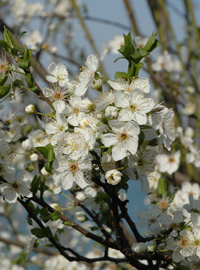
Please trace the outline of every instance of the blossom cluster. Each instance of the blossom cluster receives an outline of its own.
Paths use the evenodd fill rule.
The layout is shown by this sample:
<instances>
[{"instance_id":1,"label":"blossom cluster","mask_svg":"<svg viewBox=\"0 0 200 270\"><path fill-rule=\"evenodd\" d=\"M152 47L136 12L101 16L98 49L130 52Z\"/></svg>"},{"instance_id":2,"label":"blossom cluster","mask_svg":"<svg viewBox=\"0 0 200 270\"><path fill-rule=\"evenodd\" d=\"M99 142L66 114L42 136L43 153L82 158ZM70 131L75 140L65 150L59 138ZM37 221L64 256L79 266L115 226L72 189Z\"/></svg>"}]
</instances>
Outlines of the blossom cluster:
<instances>
[{"instance_id":1,"label":"blossom cluster","mask_svg":"<svg viewBox=\"0 0 200 270\"><path fill-rule=\"evenodd\" d=\"M97 230L95 222L104 224L99 231L100 235L109 235L113 237L115 230L110 217L111 198L117 201L121 216L127 202L126 197L129 182L135 180L140 181L142 190L148 192L147 200L150 205L148 209L139 212L137 226L146 229L145 237L141 243L139 239L130 248L134 255L145 254L149 256L159 254L172 255L173 261L178 264L185 258L189 261L199 259L200 236L198 232L200 215L199 199L200 189L198 184L183 183L182 189L177 191L171 186L165 183L178 171L182 157L199 168L199 154L194 142L194 131L190 127L184 131L180 126L175 132L175 114L173 109L165 107L162 102L156 100L153 96L148 78L135 76L121 72L115 80L109 80L100 73L101 67L99 57L92 54L87 57L85 64L76 80L70 80L69 72L64 64L52 62L49 66L46 78L50 86L39 89L37 85L33 84L28 88L40 90L40 95L52 109L46 113L41 113L36 105L30 104L25 107L26 115L13 113L2 117L0 133L0 193L6 202L12 204L18 201L27 206L30 215L29 203L32 199L31 208L34 214L29 216L30 231L33 235L31 248L37 245L35 236L41 239L42 245L49 245L53 236L60 243L61 247L68 249L66 237L70 226L77 227L83 223L84 229L90 229ZM152 67L155 72L174 71L179 72L178 65L171 65L172 58L166 51L163 56L158 58ZM2 80L10 76L14 72L22 74L28 82L29 70L16 68L4 59L0 73ZM87 269L86 265L69 261L57 256L44 264L46 269L57 263L61 267ZM113 261L126 258L124 254L116 248L109 247L107 256ZM60 218L61 213L70 213L77 222L74 226L71 221ZM58 203L60 195L66 196L70 203L61 207ZM85 254L88 260L96 256L95 252ZM56 204L44 205L44 198ZM171 144L175 141L176 146L170 154ZM101 269L102 265L97 262L94 269ZM39 223L33 215L42 217ZM40 208L35 207L40 197ZM147 45L140 44L139 48L143 48ZM122 46L122 54L127 56ZM28 124L34 119L33 125ZM95 217L91 222L90 217ZM139 63L134 62L135 67ZM97 256L103 256L101 252ZM10 96L11 102L14 97Z\"/></svg>"}]
</instances>

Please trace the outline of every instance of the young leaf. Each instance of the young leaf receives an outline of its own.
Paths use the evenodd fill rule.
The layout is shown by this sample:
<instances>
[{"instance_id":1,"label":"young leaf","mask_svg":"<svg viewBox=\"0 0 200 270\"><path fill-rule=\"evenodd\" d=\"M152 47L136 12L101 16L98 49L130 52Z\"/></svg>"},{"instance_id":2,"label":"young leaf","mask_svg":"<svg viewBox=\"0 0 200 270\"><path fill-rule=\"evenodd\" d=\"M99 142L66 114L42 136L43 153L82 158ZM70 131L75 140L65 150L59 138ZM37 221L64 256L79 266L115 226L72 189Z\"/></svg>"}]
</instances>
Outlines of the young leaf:
<instances>
[{"instance_id":1,"label":"young leaf","mask_svg":"<svg viewBox=\"0 0 200 270\"><path fill-rule=\"evenodd\" d=\"M51 173L52 166L52 162L45 162L45 165L44 166L47 172Z\"/></svg>"},{"instance_id":2,"label":"young leaf","mask_svg":"<svg viewBox=\"0 0 200 270\"><path fill-rule=\"evenodd\" d=\"M43 157L45 159L49 162L53 161L55 159L55 155L54 150L51 144L49 144L43 147L36 147L36 149Z\"/></svg>"},{"instance_id":3,"label":"young leaf","mask_svg":"<svg viewBox=\"0 0 200 270\"><path fill-rule=\"evenodd\" d=\"M30 64L30 61L28 60L23 59L19 59L18 63L18 67L24 70L28 68L29 68Z\"/></svg>"},{"instance_id":4,"label":"young leaf","mask_svg":"<svg viewBox=\"0 0 200 270\"><path fill-rule=\"evenodd\" d=\"M35 86L33 77L31 73L29 73L25 76L25 80L26 82L28 87L31 88Z\"/></svg>"},{"instance_id":5,"label":"young leaf","mask_svg":"<svg viewBox=\"0 0 200 270\"><path fill-rule=\"evenodd\" d=\"M9 92L11 88L11 85L2 85L4 86L0 86L0 99L4 98Z\"/></svg>"},{"instance_id":6,"label":"young leaf","mask_svg":"<svg viewBox=\"0 0 200 270\"><path fill-rule=\"evenodd\" d=\"M58 212L53 212L55 213L51 213L50 216L51 220L54 221L58 220L60 217L60 213Z\"/></svg>"},{"instance_id":7,"label":"young leaf","mask_svg":"<svg viewBox=\"0 0 200 270\"><path fill-rule=\"evenodd\" d=\"M127 78L128 76L128 74L124 72L116 72L115 75L115 79L123 78Z\"/></svg>"},{"instance_id":8,"label":"young leaf","mask_svg":"<svg viewBox=\"0 0 200 270\"><path fill-rule=\"evenodd\" d=\"M8 44L10 48L14 48L16 47L14 39L10 31L5 27L4 26L3 37L3 41L7 43Z\"/></svg>"},{"instance_id":9,"label":"young leaf","mask_svg":"<svg viewBox=\"0 0 200 270\"><path fill-rule=\"evenodd\" d=\"M156 38L157 33L156 33L153 31L152 35L147 42L144 47L144 50L145 48L148 52L152 52L158 45L159 47L159 42Z\"/></svg>"},{"instance_id":10,"label":"young leaf","mask_svg":"<svg viewBox=\"0 0 200 270\"><path fill-rule=\"evenodd\" d=\"M8 76L7 75L5 76L1 76L1 73L0 76L0 86L2 86L6 83Z\"/></svg>"},{"instance_id":11,"label":"young leaf","mask_svg":"<svg viewBox=\"0 0 200 270\"><path fill-rule=\"evenodd\" d=\"M17 45L19 41L23 35L27 33L26 31L23 31L19 36L16 43Z\"/></svg>"},{"instance_id":12,"label":"young leaf","mask_svg":"<svg viewBox=\"0 0 200 270\"><path fill-rule=\"evenodd\" d=\"M33 194L34 196L36 194L39 189L41 182L41 178L35 175L31 183L31 191Z\"/></svg>"},{"instance_id":13,"label":"young leaf","mask_svg":"<svg viewBox=\"0 0 200 270\"><path fill-rule=\"evenodd\" d=\"M45 231L44 233L43 229L39 228L33 228L32 230L31 228L31 233L37 237L37 238L41 238L45 237Z\"/></svg>"},{"instance_id":14,"label":"young leaf","mask_svg":"<svg viewBox=\"0 0 200 270\"><path fill-rule=\"evenodd\" d=\"M10 46L7 44L8 43L3 40L0 40L0 47L3 47L7 52L9 48L10 50Z\"/></svg>"}]
</instances>

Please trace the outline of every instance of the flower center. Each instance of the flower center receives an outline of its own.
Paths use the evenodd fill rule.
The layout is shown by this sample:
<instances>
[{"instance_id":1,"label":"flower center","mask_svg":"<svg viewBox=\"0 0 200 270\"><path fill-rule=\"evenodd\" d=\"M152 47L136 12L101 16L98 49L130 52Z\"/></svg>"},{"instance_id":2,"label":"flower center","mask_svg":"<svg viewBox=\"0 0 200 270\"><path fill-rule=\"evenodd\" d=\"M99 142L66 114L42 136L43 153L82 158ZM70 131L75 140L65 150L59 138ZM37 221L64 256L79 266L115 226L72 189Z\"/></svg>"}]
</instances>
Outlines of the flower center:
<instances>
[{"instance_id":1,"label":"flower center","mask_svg":"<svg viewBox=\"0 0 200 270\"><path fill-rule=\"evenodd\" d=\"M130 106L130 110L133 112L136 111L137 107L135 104L131 104Z\"/></svg>"},{"instance_id":2,"label":"flower center","mask_svg":"<svg viewBox=\"0 0 200 270\"><path fill-rule=\"evenodd\" d=\"M60 126L59 129L59 131L62 131L66 128L64 126Z\"/></svg>"},{"instance_id":3,"label":"flower center","mask_svg":"<svg viewBox=\"0 0 200 270\"><path fill-rule=\"evenodd\" d=\"M159 207L162 209L167 209L168 205L166 201L160 201L159 203Z\"/></svg>"},{"instance_id":4,"label":"flower center","mask_svg":"<svg viewBox=\"0 0 200 270\"><path fill-rule=\"evenodd\" d=\"M169 157L168 161L171 163L174 163L175 160L174 157L170 156L172 157Z\"/></svg>"},{"instance_id":5,"label":"flower center","mask_svg":"<svg viewBox=\"0 0 200 270\"><path fill-rule=\"evenodd\" d=\"M121 141L126 141L128 138L128 134L126 132L122 132L121 134L120 132L119 139Z\"/></svg>"},{"instance_id":6,"label":"flower center","mask_svg":"<svg viewBox=\"0 0 200 270\"><path fill-rule=\"evenodd\" d=\"M56 92L58 91L54 92L53 96L54 100L59 100L63 99L63 96L61 92Z\"/></svg>"},{"instance_id":7,"label":"flower center","mask_svg":"<svg viewBox=\"0 0 200 270\"><path fill-rule=\"evenodd\" d=\"M19 186L17 182L15 182L12 184L12 188L16 190L17 190Z\"/></svg>"},{"instance_id":8,"label":"flower center","mask_svg":"<svg viewBox=\"0 0 200 270\"><path fill-rule=\"evenodd\" d=\"M76 173L78 170L78 165L75 163L71 163L69 166L69 168L72 173Z\"/></svg>"},{"instance_id":9,"label":"flower center","mask_svg":"<svg viewBox=\"0 0 200 270\"><path fill-rule=\"evenodd\" d=\"M5 63L1 63L0 66L0 73L6 72L7 70L7 64Z\"/></svg>"},{"instance_id":10,"label":"flower center","mask_svg":"<svg viewBox=\"0 0 200 270\"><path fill-rule=\"evenodd\" d=\"M187 237L183 237L179 242L178 245L179 243L180 248L186 248L189 244L188 238Z\"/></svg>"},{"instance_id":11,"label":"flower center","mask_svg":"<svg viewBox=\"0 0 200 270\"><path fill-rule=\"evenodd\" d=\"M164 62L163 63L162 61L161 66L163 69L166 67L166 63Z\"/></svg>"},{"instance_id":12,"label":"flower center","mask_svg":"<svg viewBox=\"0 0 200 270\"><path fill-rule=\"evenodd\" d=\"M77 114L79 113L79 108L77 107L73 107L72 109L72 113Z\"/></svg>"}]
</instances>

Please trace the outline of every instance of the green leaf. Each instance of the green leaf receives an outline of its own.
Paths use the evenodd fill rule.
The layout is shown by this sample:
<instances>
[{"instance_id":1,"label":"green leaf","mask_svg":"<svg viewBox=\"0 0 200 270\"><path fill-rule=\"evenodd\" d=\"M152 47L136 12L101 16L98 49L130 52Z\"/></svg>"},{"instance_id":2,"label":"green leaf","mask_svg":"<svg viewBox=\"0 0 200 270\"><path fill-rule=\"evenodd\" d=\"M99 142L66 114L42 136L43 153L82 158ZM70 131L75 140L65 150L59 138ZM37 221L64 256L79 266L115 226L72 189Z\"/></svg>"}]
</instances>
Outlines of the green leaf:
<instances>
[{"instance_id":1,"label":"green leaf","mask_svg":"<svg viewBox=\"0 0 200 270\"><path fill-rule=\"evenodd\" d=\"M139 145L141 145L144 141L145 137L144 132L141 131L139 135Z\"/></svg>"},{"instance_id":2,"label":"green leaf","mask_svg":"<svg viewBox=\"0 0 200 270\"><path fill-rule=\"evenodd\" d=\"M143 66L145 64L141 63L137 63L137 64L133 62L132 61L133 65L131 70L130 77L138 77L138 74L140 70ZM132 73L134 75L131 76Z\"/></svg>"},{"instance_id":3,"label":"green leaf","mask_svg":"<svg viewBox=\"0 0 200 270\"><path fill-rule=\"evenodd\" d=\"M95 199L96 202L100 204L102 203L100 202L105 202L109 200L109 196L105 193L101 191L100 190L97 194L97 195Z\"/></svg>"},{"instance_id":4,"label":"green leaf","mask_svg":"<svg viewBox=\"0 0 200 270\"><path fill-rule=\"evenodd\" d=\"M66 221L65 220L64 225L70 226L73 226L73 223Z\"/></svg>"},{"instance_id":5,"label":"green leaf","mask_svg":"<svg viewBox=\"0 0 200 270\"><path fill-rule=\"evenodd\" d=\"M23 59L19 59L18 63L17 63L19 68L23 69L24 70L28 68L29 68L30 64L30 61L28 60Z\"/></svg>"},{"instance_id":6,"label":"green leaf","mask_svg":"<svg viewBox=\"0 0 200 270\"><path fill-rule=\"evenodd\" d=\"M30 88L29 90L35 93L37 93L39 90L37 86L35 84L35 86Z\"/></svg>"},{"instance_id":7,"label":"green leaf","mask_svg":"<svg viewBox=\"0 0 200 270\"><path fill-rule=\"evenodd\" d=\"M120 59L126 59L123 57L118 57L118 58L114 60L114 64L115 63Z\"/></svg>"},{"instance_id":8,"label":"green leaf","mask_svg":"<svg viewBox=\"0 0 200 270\"><path fill-rule=\"evenodd\" d=\"M144 57L150 54L145 48L143 48L139 47L138 50L139 54L143 57Z\"/></svg>"},{"instance_id":9,"label":"green leaf","mask_svg":"<svg viewBox=\"0 0 200 270\"><path fill-rule=\"evenodd\" d=\"M24 45L24 59L30 62L33 50L31 49L27 49L26 45Z\"/></svg>"},{"instance_id":10,"label":"green leaf","mask_svg":"<svg viewBox=\"0 0 200 270\"><path fill-rule=\"evenodd\" d=\"M50 228L49 227L49 226L45 228L44 231L44 235L49 238L53 236Z\"/></svg>"},{"instance_id":11,"label":"green leaf","mask_svg":"<svg viewBox=\"0 0 200 270\"><path fill-rule=\"evenodd\" d=\"M0 40L0 47L6 48L5 49L7 52L8 50L9 48L10 50L10 46L7 44L8 43L3 40Z\"/></svg>"},{"instance_id":12,"label":"green leaf","mask_svg":"<svg viewBox=\"0 0 200 270\"><path fill-rule=\"evenodd\" d=\"M50 219L50 215L47 207L45 207L41 209L40 212L40 219L42 219L45 223Z\"/></svg>"},{"instance_id":13,"label":"green leaf","mask_svg":"<svg viewBox=\"0 0 200 270\"><path fill-rule=\"evenodd\" d=\"M39 228L33 228L32 230L31 228L31 233L37 237L38 238L44 238L45 236L45 231L44 233L43 229Z\"/></svg>"},{"instance_id":14,"label":"green leaf","mask_svg":"<svg viewBox=\"0 0 200 270\"><path fill-rule=\"evenodd\" d=\"M19 41L23 35L27 33L26 31L23 31L19 36L16 43L18 44Z\"/></svg>"},{"instance_id":15,"label":"green leaf","mask_svg":"<svg viewBox=\"0 0 200 270\"><path fill-rule=\"evenodd\" d=\"M50 216L50 217L52 221L56 221L56 220L60 219L60 213L58 212L53 212L55 213L51 213Z\"/></svg>"},{"instance_id":16,"label":"green leaf","mask_svg":"<svg viewBox=\"0 0 200 270\"><path fill-rule=\"evenodd\" d=\"M128 61L130 56L132 54L134 54L135 50L135 48L134 48L131 36L131 32L129 32L126 36L124 33L123 37L124 35L124 44L122 45L121 46L119 50L118 50ZM117 61L119 58L116 60Z\"/></svg>"},{"instance_id":17,"label":"green leaf","mask_svg":"<svg viewBox=\"0 0 200 270\"><path fill-rule=\"evenodd\" d=\"M21 87L23 83L22 80L16 79L12 84L12 88L14 92L16 88Z\"/></svg>"},{"instance_id":18,"label":"green leaf","mask_svg":"<svg viewBox=\"0 0 200 270\"><path fill-rule=\"evenodd\" d=\"M125 46L129 46L132 47L132 50L135 50L133 44L131 36L131 32L130 31L127 35L123 34L124 38L124 42ZM133 52L134 54L134 51Z\"/></svg>"},{"instance_id":19,"label":"green leaf","mask_svg":"<svg viewBox=\"0 0 200 270\"><path fill-rule=\"evenodd\" d=\"M158 193L162 195L166 195L167 191L167 186L165 180L162 178L160 178L158 182Z\"/></svg>"},{"instance_id":20,"label":"green leaf","mask_svg":"<svg viewBox=\"0 0 200 270\"><path fill-rule=\"evenodd\" d=\"M41 178L40 177L35 175L31 183L31 189L30 189L34 196L36 194L39 189L41 182Z\"/></svg>"},{"instance_id":21,"label":"green leaf","mask_svg":"<svg viewBox=\"0 0 200 270\"><path fill-rule=\"evenodd\" d=\"M94 231L99 230L99 228L94 226L89 228L92 230L90 231Z\"/></svg>"},{"instance_id":22,"label":"green leaf","mask_svg":"<svg viewBox=\"0 0 200 270\"><path fill-rule=\"evenodd\" d=\"M124 72L116 72L115 75L115 79L123 78L127 78L128 76L128 74Z\"/></svg>"},{"instance_id":23,"label":"green leaf","mask_svg":"<svg viewBox=\"0 0 200 270\"><path fill-rule=\"evenodd\" d=\"M47 172L51 173L52 169L52 162L45 162L45 165L44 166Z\"/></svg>"},{"instance_id":24,"label":"green leaf","mask_svg":"<svg viewBox=\"0 0 200 270\"><path fill-rule=\"evenodd\" d=\"M2 76L4 75L0 74L0 86L2 86L6 83L8 76L9 75Z\"/></svg>"},{"instance_id":25,"label":"green leaf","mask_svg":"<svg viewBox=\"0 0 200 270\"><path fill-rule=\"evenodd\" d=\"M7 94L8 95L9 92L11 88L11 85L2 85L4 86L0 86L0 99L4 98Z\"/></svg>"},{"instance_id":26,"label":"green leaf","mask_svg":"<svg viewBox=\"0 0 200 270\"><path fill-rule=\"evenodd\" d=\"M54 150L51 144L49 144L43 147L36 147L36 149L43 157L45 159L49 162L53 161L55 159L55 155Z\"/></svg>"},{"instance_id":27,"label":"green leaf","mask_svg":"<svg viewBox=\"0 0 200 270\"><path fill-rule=\"evenodd\" d=\"M10 31L4 26L3 37L3 41L7 43L10 48L14 48L16 47L14 39Z\"/></svg>"},{"instance_id":28,"label":"green leaf","mask_svg":"<svg viewBox=\"0 0 200 270\"><path fill-rule=\"evenodd\" d=\"M157 33L156 33L153 31L152 35L147 42L144 47L144 50L145 48L148 52L152 52L158 45L159 47L159 42L156 38Z\"/></svg>"},{"instance_id":29,"label":"green leaf","mask_svg":"<svg viewBox=\"0 0 200 270\"><path fill-rule=\"evenodd\" d=\"M127 59L129 59L130 54L131 56L132 50L131 46L127 45L127 46L124 45L122 46L121 47L118 51Z\"/></svg>"},{"instance_id":30,"label":"green leaf","mask_svg":"<svg viewBox=\"0 0 200 270\"><path fill-rule=\"evenodd\" d=\"M29 73L25 76L25 80L26 82L28 87L31 88L35 86L34 80L32 75L33 74Z\"/></svg>"}]
</instances>

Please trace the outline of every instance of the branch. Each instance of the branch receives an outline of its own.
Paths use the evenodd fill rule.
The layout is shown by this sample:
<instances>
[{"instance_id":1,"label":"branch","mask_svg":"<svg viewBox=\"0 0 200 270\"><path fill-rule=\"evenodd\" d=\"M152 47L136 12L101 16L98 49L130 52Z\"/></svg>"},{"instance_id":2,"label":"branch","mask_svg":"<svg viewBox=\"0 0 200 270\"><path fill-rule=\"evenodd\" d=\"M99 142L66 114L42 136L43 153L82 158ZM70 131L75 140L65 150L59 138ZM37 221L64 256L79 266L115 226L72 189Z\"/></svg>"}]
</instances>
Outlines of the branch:
<instances>
[{"instance_id":1,"label":"branch","mask_svg":"<svg viewBox=\"0 0 200 270\"><path fill-rule=\"evenodd\" d=\"M92 263L95 262L108 260L116 263L124 262L128 262L126 258L120 259L113 258L104 256L102 257L90 259L80 255L71 249L70 248L66 248L62 246L52 237L48 237L49 241L53 244L53 246L59 250L60 254L64 256L67 260L72 261ZM23 206L26 210L31 218L38 224L40 228L45 229L45 227L39 219L32 211L29 207L27 202L25 202L22 200L18 198L18 200ZM66 253L65 250L69 251L74 255L76 255L76 257L73 257Z\"/></svg>"},{"instance_id":2,"label":"branch","mask_svg":"<svg viewBox=\"0 0 200 270\"><path fill-rule=\"evenodd\" d=\"M77 205L81 207L88 215L89 216L91 217L94 222L95 222L99 229L109 242L111 242L115 243L115 241L112 237L105 229L99 220L98 217L93 214L87 207L82 204L77 200L76 201ZM75 199L75 197L73 193L72 191L71 193Z\"/></svg>"},{"instance_id":3,"label":"branch","mask_svg":"<svg viewBox=\"0 0 200 270\"><path fill-rule=\"evenodd\" d=\"M71 227L78 231L86 237L91 239L92 240L101 244L104 246L107 246L114 249L118 249L117 245L114 243L104 239L104 238L98 236L88 231L70 219L63 214L60 213L60 218L62 221L71 223ZM51 213L58 212L54 209L44 201L40 199L35 196L34 196L30 199L32 200L40 205L40 206L47 207Z\"/></svg>"},{"instance_id":4,"label":"branch","mask_svg":"<svg viewBox=\"0 0 200 270\"><path fill-rule=\"evenodd\" d=\"M130 27L122 24L121 23L108 20L100 18L93 17L88 15L84 16L83 15L83 19L92 21L97 22L98 22L108 25L108 24L116 27L121 28L125 30L130 31Z\"/></svg>"},{"instance_id":5,"label":"branch","mask_svg":"<svg viewBox=\"0 0 200 270\"><path fill-rule=\"evenodd\" d=\"M15 240L8 239L1 237L0 238L0 242L2 242L8 245L13 245L23 248L21 249L25 249L27 246L28 245L23 243L23 242ZM52 256L56 255L59 253L46 249L33 248L33 251L39 253Z\"/></svg>"}]
</instances>

